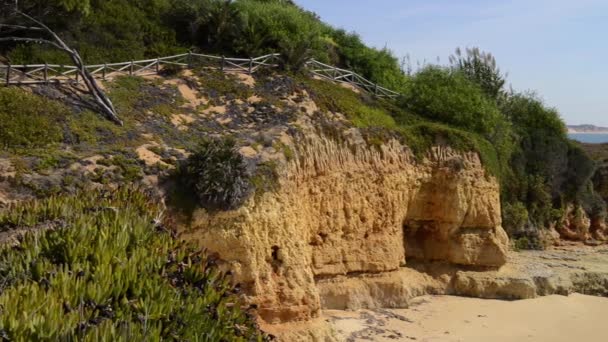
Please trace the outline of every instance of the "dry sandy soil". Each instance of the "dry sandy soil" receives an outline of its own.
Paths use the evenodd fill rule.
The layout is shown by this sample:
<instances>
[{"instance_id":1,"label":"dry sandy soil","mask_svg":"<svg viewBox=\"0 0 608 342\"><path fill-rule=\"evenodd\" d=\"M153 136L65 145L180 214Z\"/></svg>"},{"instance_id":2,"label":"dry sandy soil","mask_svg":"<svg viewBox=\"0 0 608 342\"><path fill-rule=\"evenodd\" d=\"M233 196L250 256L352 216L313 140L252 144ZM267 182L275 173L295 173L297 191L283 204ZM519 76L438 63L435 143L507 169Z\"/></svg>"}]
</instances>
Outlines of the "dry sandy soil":
<instances>
[{"instance_id":1,"label":"dry sandy soil","mask_svg":"<svg viewBox=\"0 0 608 342\"><path fill-rule=\"evenodd\" d=\"M602 342L608 341L608 330L606 326L608 315L608 298L572 294L568 297L557 295L517 301L488 300L447 296L427 296L416 298L408 309L344 311L326 311L325 315L342 341L463 341L481 342L522 341L557 342L561 341Z\"/></svg>"}]
</instances>

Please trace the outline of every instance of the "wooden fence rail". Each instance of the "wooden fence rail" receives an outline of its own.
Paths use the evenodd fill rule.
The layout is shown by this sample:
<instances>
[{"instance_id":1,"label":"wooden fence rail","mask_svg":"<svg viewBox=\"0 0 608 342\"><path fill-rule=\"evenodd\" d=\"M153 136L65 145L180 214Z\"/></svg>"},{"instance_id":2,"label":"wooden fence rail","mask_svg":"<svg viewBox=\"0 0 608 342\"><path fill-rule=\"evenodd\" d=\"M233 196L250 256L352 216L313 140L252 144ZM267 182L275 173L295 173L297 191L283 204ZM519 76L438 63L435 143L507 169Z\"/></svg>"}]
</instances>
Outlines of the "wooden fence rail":
<instances>
[{"instance_id":1,"label":"wooden fence rail","mask_svg":"<svg viewBox=\"0 0 608 342\"><path fill-rule=\"evenodd\" d=\"M232 58L221 56L206 55L189 52L182 54L152 59L125 62L89 65L85 67L95 78L104 80L121 75L140 76L153 75L157 74L167 67L175 67L192 68L199 67L220 70L226 72L241 72L252 74L262 68L276 68L281 54L270 54L254 58ZM13 85L73 83L77 84L81 81L78 67L52 64L35 64L33 65L0 65L0 85ZM311 59L305 64L312 74L327 79L337 82L349 83L376 96L392 98L399 96L399 93L373 83L351 71L331 66Z\"/></svg>"},{"instance_id":2,"label":"wooden fence rail","mask_svg":"<svg viewBox=\"0 0 608 342\"><path fill-rule=\"evenodd\" d=\"M167 66L174 66L190 68L198 67L218 69L228 72L242 72L253 73L262 67L277 67L279 54L271 54L255 58L232 58L190 53L152 59L115 63L110 63L94 65L87 65L86 68L95 78L104 79L122 75L143 76L157 74ZM49 64L37 64L35 65L0 65L0 85L15 85L61 83L79 83L78 67Z\"/></svg>"},{"instance_id":3,"label":"wooden fence rail","mask_svg":"<svg viewBox=\"0 0 608 342\"><path fill-rule=\"evenodd\" d=\"M366 91L378 97L395 98L399 96L399 93L381 86L366 79L360 75L352 71L331 66L312 59L305 64L312 74L322 78L328 79L337 82L348 83Z\"/></svg>"}]
</instances>

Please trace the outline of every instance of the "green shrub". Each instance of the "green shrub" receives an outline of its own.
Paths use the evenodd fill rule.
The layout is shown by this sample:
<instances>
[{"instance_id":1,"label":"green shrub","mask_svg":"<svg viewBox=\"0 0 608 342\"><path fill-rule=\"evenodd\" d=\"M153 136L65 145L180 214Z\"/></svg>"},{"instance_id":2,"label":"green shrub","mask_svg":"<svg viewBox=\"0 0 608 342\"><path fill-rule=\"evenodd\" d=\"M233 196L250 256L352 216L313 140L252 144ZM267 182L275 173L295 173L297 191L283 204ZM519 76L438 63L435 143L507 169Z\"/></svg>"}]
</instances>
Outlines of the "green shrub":
<instances>
[{"instance_id":1,"label":"green shrub","mask_svg":"<svg viewBox=\"0 0 608 342\"><path fill-rule=\"evenodd\" d=\"M450 69L433 66L429 66L418 73L414 76L403 99L403 106L413 112L433 120L477 132L485 136L492 136L497 123L503 119L495 103L486 97L480 88L469 80L461 73L452 71Z\"/></svg>"},{"instance_id":2,"label":"green shrub","mask_svg":"<svg viewBox=\"0 0 608 342\"><path fill-rule=\"evenodd\" d=\"M61 143L63 140L63 134L62 123L69 114L69 110L64 106L56 102L30 93L18 88L5 87L0 89L0 144L4 149L11 148L21 148L44 147L53 144Z\"/></svg>"},{"instance_id":3,"label":"green shrub","mask_svg":"<svg viewBox=\"0 0 608 342\"><path fill-rule=\"evenodd\" d=\"M506 81L506 76L502 74L493 55L482 51L478 48L466 48L464 54L460 48L456 48L455 55L450 56L450 63L452 68L463 73L468 79L480 86L486 95L492 99L498 100L503 94Z\"/></svg>"},{"instance_id":4,"label":"green shrub","mask_svg":"<svg viewBox=\"0 0 608 342\"><path fill-rule=\"evenodd\" d=\"M532 222L537 227L546 227L558 219L564 204L574 202L582 205L592 214L601 214L605 209L598 197L594 193L590 180L595 170L595 164L580 147L568 140L565 125L556 110L545 106L542 101L532 94L511 94L501 105L501 110L511 122L517 137L517 148L510 161L510 174L507 180L503 182L503 201L509 203L521 202L525 204Z\"/></svg>"},{"instance_id":5,"label":"green shrub","mask_svg":"<svg viewBox=\"0 0 608 342\"><path fill-rule=\"evenodd\" d=\"M180 167L180 178L185 186L193 190L196 194L201 206L208 208L235 209L244 203L254 191L249 179L251 175L243 158L236 150L234 140L228 139L210 139L203 141L200 145L183 163Z\"/></svg>"},{"instance_id":6,"label":"green shrub","mask_svg":"<svg viewBox=\"0 0 608 342\"><path fill-rule=\"evenodd\" d=\"M518 163L513 166L529 174L540 174L549 179L555 179L557 174L566 168L567 160L568 142L565 125L555 109L545 107L543 103L534 96L526 94L513 94L501 106L501 111L510 121L514 130L518 137L519 146L522 154Z\"/></svg>"},{"instance_id":7,"label":"green shrub","mask_svg":"<svg viewBox=\"0 0 608 342\"><path fill-rule=\"evenodd\" d=\"M529 217L527 209L524 203L520 202L516 202L512 204L510 203L504 203L502 207L503 228L511 235L515 232L523 230L529 221Z\"/></svg>"},{"instance_id":8,"label":"green shrub","mask_svg":"<svg viewBox=\"0 0 608 342\"><path fill-rule=\"evenodd\" d=\"M328 60L322 38L327 27L311 13L304 11L297 7L281 1L270 1L240 0L236 5L242 17L241 22L245 33L248 33L248 40L239 40L242 44L237 48L237 52L242 52L248 55L262 53L279 52L294 57L287 60L288 64L297 63L297 58L291 51L304 49L305 55L310 53L323 60ZM264 35L251 36L256 32L260 32ZM250 39L263 39L260 43ZM263 46L262 50L257 46Z\"/></svg>"},{"instance_id":9,"label":"green shrub","mask_svg":"<svg viewBox=\"0 0 608 342\"><path fill-rule=\"evenodd\" d=\"M480 87L471 81L462 73L456 70L433 66L429 66L415 75L409 85L405 94L401 100L401 106L412 112L434 121L438 122L467 131L479 134L486 142L475 139L480 148L489 149L481 146L489 142L496 158L492 167L496 176L502 179L508 171L510 158L515 149L512 125L501 113L495 101L487 97Z\"/></svg>"},{"instance_id":10,"label":"green shrub","mask_svg":"<svg viewBox=\"0 0 608 342\"><path fill-rule=\"evenodd\" d=\"M362 41L359 35L347 32L341 29L330 30L330 38L326 44L333 52L330 56L330 62L356 72L368 79L383 86L400 92L406 84L408 80L401 68L398 60L388 48L378 49L368 47Z\"/></svg>"},{"instance_id":11,"label":"green shrub","mask_svg":"<svg viewBox=\"0 0 608 342\"><path fill-rule=\"evenodd\" d=\"M31 0L21 6L29 9L31 13L42 13L42 17L37 16L55 30L72 46L77 48L84 60L90 64L117 62L142 59L147 56L157 57L186 50L177 44L174 30L163 22L162 13L166 13L170 8L172 0L151 0L137 1L123 0L83 2L70 0L73 4L90 3L80 11L74 11L78 6L51 5L52 1ZM30 44L22 45L9 54L14 63L38 63L47 62L53 64L63 64L72 61L66 60L66 54L52 47Z\"/></svg>"},{"instance_id":12,"label":"green shrub","mask_svg":"<svg viewBox=\"0 0 608 342\"><path fill-rule=\"evenodd\" d=\"M63 51L59 50L43 45L35 44L36 45L29 44L27 45L19 45L12 49L8 55L11 61L18 63L30 64L44 62L51 64L66 65L72 65L73 63L68 54Z\"/></svg>"},{"instance_id":13,"label":"green shrub","mask_svg":"<svg viewBox=\"0 0 608 342\"><path fill-rule=\"evenodd\" d=\"M195 341L259 341L264 339L251 316L242 310L240 298L235 295L227 277L214 268L212 260L198 250L181 243L155 219L162 209L138 190L121 189L110 193L89 192L67 197L53 197L43 201L15 205L0 214L0 232L15 229L43 229L39 232L27 234L17 247L3 247L0 251L0 336L11 341L53 341L66 340L99 341L184 340Z\"/></svg>"},{"instance_id":14,"label":"green shrub","mask_svg":"<svg viewBox=\"0 0 608 342\"><path fill-rule=\"evenodd\" d=\"M522 237L513 240L513 249L516 251L526 250L533 249L531 245L531 243L528 237Z\"/></svg>"}]
</instances>

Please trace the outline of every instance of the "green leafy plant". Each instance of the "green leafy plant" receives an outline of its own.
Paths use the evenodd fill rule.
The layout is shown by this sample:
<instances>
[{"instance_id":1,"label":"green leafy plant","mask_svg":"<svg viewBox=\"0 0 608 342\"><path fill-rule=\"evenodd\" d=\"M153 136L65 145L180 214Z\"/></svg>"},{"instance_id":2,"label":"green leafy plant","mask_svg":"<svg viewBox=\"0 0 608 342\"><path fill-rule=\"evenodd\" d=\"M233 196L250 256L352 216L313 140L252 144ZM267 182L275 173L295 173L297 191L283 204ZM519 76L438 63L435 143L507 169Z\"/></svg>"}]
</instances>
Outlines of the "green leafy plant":
<instances>
[{"instance_id":1,"label":"green leafy plant","mask_svg":"<svg viewBox=\"0 0 608 342\"><path fill-rule=\"evenodd\" d=\"M213 260L198 250L179 241L158 219L161 207L139 190L123 188L113 192L90 192L69 196L52 197L46 200L14 205L0 214L0 231L19 229L34 230L24 237L17 247L3 247L0 251L0 335L6 339L16 341L34 340L39 341L78 340L86 341L171 340L210 341L261 341L266 339L257 328L253 316L241 307L242 303L226 276L215 268Z\"/></svg>"},{"instance_id":2,"label":"green leafy plant","mask_svg":"<svg viewBox=\"0 0 608 342\"><path fill-rule=\"evenodd\" d=\"M501 105L501 111L510 121L517 137L517 148L510 161L510 174L503 183L503 202L510 203L520 202L525 204L531 221L536 227L546 227L560 218L558 213L566 203L580 203L593 215L600 215L605 211L605 207L594 193L591 183L591 178L595 171L595 164L579 147L568 140L565 125L555 109L546 107L534 94L511 94Z\"/></svg>"},{"instance_id":3,"label":"green leafy plant","mask_svg":"<svg viewBox=\"0 0 608 342\"><path fill-rule=\"evenodd\" d=\"M529 216L528 211L524 203L520 202L513 203L507 203L503 204L502 212L503 222L503 227L507 232L511 234L523 230L529 222Z\"/></svg>"},{"instance_id":4,"label":"green leafy plant","mask_svg":"<svg viewBox=\"0 0 608 342\"><path fill-rule=\"evenodd\" d=\"M496 125L502 118L498 108L494 102L488 99L479 87L470 81L462 73L451 71L450 69L433 66L429 66L418 73L414 76L402 101L402 105L411 111L427 118L490 136Z\"/></svg>"},{"instance_id":5,"label":"green leafy plant","mask_svg":"<svg viewBox=\"0 0 608 342\"><path fill-rule=\"evenodd\" d=\"M234 209L243 204L254 191L249 179L251 175L243 158L236 150L234 139L209 139L201 142L197 149L180 165L180 177L184 185L194 190L200 203L204 207L211 208Z\"/></svg>"}]
</instances>

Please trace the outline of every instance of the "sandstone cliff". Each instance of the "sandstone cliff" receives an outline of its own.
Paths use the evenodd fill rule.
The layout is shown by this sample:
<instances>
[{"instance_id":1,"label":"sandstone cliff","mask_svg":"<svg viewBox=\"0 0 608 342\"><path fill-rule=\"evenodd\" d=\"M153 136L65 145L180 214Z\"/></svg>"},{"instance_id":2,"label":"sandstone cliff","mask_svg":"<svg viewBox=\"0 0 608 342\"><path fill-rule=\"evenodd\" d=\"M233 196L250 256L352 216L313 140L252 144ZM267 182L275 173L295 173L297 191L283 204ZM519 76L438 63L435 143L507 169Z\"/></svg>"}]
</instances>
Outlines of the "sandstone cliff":
<instances>
[{"instance_id":1,"label":"sandstone cliff","mask_svg":"<svg viewBox=\"0 0 608 342\"><path fill-rule=\"evenodd\" d=\"M260 317L269 324L308 320L318 317L321 309L352 307L353 302L338 295L340 288L361 286L361 281L347 285L350 276L375 275L389 275L365 280L378 288L377 296L360 296L361 306L403 306L414 294L401 296L398 290L390 296L383 296L380 292L391 286L396 288L403 286L404 276L394 274L411 259L430 261L444 261L451 264L499 267L507 261L508 239L501 226L499 191L497 181L486 173L475 153L457 153L446 147L436 147L421 161L417 161L407 147L393 139L378 147L367 146L355 128L344 131L344 141L329 138L313 129L303 118L299 120L304 132L291 142L295 157L281 166L278 190L253 198L238 210L223 212L197 211L186 236L197 240L233 270L237 280L243 284L252 302L258 304Z\"/></svg>"}]
</instances>

